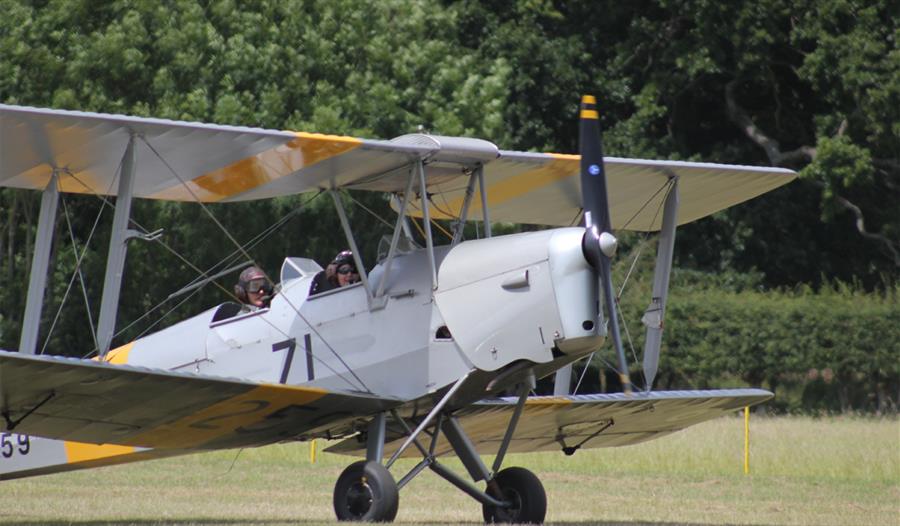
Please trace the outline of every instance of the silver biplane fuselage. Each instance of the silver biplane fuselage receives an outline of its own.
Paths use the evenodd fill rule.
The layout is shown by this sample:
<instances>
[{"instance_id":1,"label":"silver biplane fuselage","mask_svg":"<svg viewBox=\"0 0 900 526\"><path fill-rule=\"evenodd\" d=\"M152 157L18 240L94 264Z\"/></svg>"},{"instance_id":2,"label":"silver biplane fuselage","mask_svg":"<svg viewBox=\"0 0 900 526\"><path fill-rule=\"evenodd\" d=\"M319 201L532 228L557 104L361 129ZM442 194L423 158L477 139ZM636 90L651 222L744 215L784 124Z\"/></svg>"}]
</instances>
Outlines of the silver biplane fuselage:
<instances>
[{"instance_id":1,"label":"silver biplane fuselage","mask_svg":"<svg viewBox=\"0 0 900 526\"><path fill-rule=\"evenodd\" d=\"M362 391L403 400L417 399L455 382L469 371L497 372L514 362L545 364L560 358L568 362L599 347L603 341L603 325L597 323L599 313L593 274L581 251L583 228L568 228L512 235L434 248L438 282L434 290L425 248L395 256L379 306L373 306L363 282L311 296L310 283L322 267L308 258L287 258L282 265L280 287L269 308L227 315L236 308L227 303L132 343L117 352L128 352L128 364L221 376L237 376L261 382L296 384L332 389ZM370 284L379 284L386 270L383 261L368 274Z\"/></svg>"}]
</instances>

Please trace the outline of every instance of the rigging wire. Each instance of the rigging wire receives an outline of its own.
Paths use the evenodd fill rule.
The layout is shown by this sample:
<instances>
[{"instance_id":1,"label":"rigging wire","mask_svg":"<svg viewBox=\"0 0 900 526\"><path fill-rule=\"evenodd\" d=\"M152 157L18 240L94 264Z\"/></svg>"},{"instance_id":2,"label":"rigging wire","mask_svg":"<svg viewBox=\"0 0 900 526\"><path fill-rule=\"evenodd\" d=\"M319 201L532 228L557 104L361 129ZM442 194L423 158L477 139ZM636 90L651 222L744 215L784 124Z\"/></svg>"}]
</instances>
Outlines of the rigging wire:
<instances>
[{"instance_id":1,"label":"rigging wire","mask_svg":"<svg viewBox=\"0 0 900 526\"><path fill-rule=\"evenodd\" d=\"M619 227L619 229L626 229L631 223L650 203L660 192L669 187L673 184L670 177L652 196L647 199L644 203L632 216L622 227ZM664 199L662 202L664 203Z\"/></svg>"},{"instance_id":2,"label":"rigging wire","mask_svg":"<svg viewBox=\"0 0 900 526\"><path fill-rule=\"evenodd\" d=\"M453 218L452 221L460 221L460 217L442 209L434 202L433 198L433 194L431 195L426 194L428 202L439 212L449 217ZM430 218L430 223L434 226L451 240L453 239L453 235L449 232L441 225L440 225L435 218Z\"/></svg>"},{"instance_id":3,"label":"rigging wire","mask_svg":"<svg viewBox=\"0 0 900 526\"><path fill-rule=\"evenodd\" d=\"M82 251L76 261L76 266L65 293L40 351L38 354L43 354L47 347L56 325L77 272L80 274L81 263L87 252L88 247L93 236L97 228L105 206L109 204L106 199L102 199L102 203L88 236L88 238ZM74 179L96 195L94 190L79 179L67 168L60 170ZM121 169L122 161L121 158L115 173L117 174L110 182L106 192L110 192ZM95 344L99 347L92 321L91 322L91 331ZM90 320L90 307L85 291L85 298L89 320ZM69 221L65 198L63 198L64 209L66 212L67 223ZM69 224L70 236L71 234L71 224ZM72 249L77 253L77 248Z\"/></svg>"},{"instance_id":4,"label":"rigging wire","mask_svg":"<svg viewBox=\"0 0 900 526\"><path fill-rule=\"evenodd\" d=\"M256 246L277 229L323 193L323 191L319 191L310 198L301 204L272 225L255 236L248 244L252 243L249 248ZM115 206L104 194L100 194L89 185L67 170L67 172L70 176L101 201L101 211L107 206L115 210ZM175 310L191 298L199 290L189 295L163 314L162 316L138 335L139 338L148 332ZM154 240L190 267L205 277L206 274L174 249L160 239ZM164 306L165 300L155 306L124 328L115 333L114 337L120 335L153 312ZM318 361L326 368L353 388L357 388L354 384L348 380L323 359L317 356L312 357ZM82 358L86 358L98 353L99 347L95 336L94 341L95 348L82 355ZM149 231L139 223L133 219L129 217L130 222L145 234ZM235 299L233 292L223 287L218 282L212 282L230 296ZM99 223L100 219L99 213L94 222L94 226L91 231L91 236ZM81 256L83 258L89 245L90 235ZM107 188L107 192L110 192L115 182L115 178ZM240 254L241 250L236 250L231 254ZM276 327L274 328L280 332L286 337L288 336L281 331ZM45 349L49 338L49 334L44 344ZM214 264L208 273L217 267ZM121 161L119 167L117 170L121 170ZM95 330L92 324L91 331ZM322 341L328 346L324 339ZM347 363L343 365L347 368Z\"/></svg>"},{"instance_id":5,"label":"rigging wire","mask_svg":"<svg viewBox=\"0 0 900 526\"><path fill-rule=\"evenodd\" d=\"M115 209L115 206L107 199L105 195L97 192L90 186L70 172L67 171L72 178L88 190L92 194L100 199L104 206L108 206ZM175 250L159 239L156 239L157 242L197 272L206 275L202 271L185 258ZM336 355L338 359L350 372L358 380L365 390L369 390L365 385L348 366L340 356L338 356L331 346L319 335L315 328L311 327L311 328L322 340L332 353ZM142 335L149 331L153 327L162 321L165 317L190 298L194 294L191 294L168 311L158 320L143 332L140 334ZM355 388L356 386L342 375L321 358L314 357L319 361L328 369L344 381L348 383L351 387ZM164 304L160 303L149 312L140 317L134 322L125 328L117 332L115 336L119 335L124 331L133 326L135 322L146 317L152 310L156 310ZM130 218L129 221L142 231L143 233L147 233L149 231L141 225L135 220ZM298 207L297 211L305 206L314 199L323 193L320 191L307 201ZM235 299L233 293L216 282L212 282L221 289L228 295ZM83 357L87 357L97 353L99 349L99 344L97 347L83 355ZM276 330L286 337L289 336L267 320L265 321ZM290 305L299 316L306 321L295 306L289 301L286 302ZM168 166L168 164L151 145L147 146L156 153L159 158ZM107 189L107 193L111 192L112 187L115 182L115 178L114 178ZM261 238L258 234L255 239L259 238L256 243L261 242L265 235ZM242 247L239 246L237 251L233 252L238 254L242 251ZM121 170L121 160L117 172L117 177ZM275 230L270 227L270 232ZM263 233L269 234L264 229ZM99 215L95 226L99 220ZM87 246L85 246L85 251L87 250ZM276 225L280 226L277 221ZM216 268L215 264L212 268ZM171 171L173 168L169 167ZM177 174L174 175L178 178ZM248 257L248 259L253 259Z\"/></svg>"},{"instance_id":6,"label":"rigging wire","mask_svg":"<svg viewBox=\"0 0 900 526\"><path fill-rule=\"evenodd\" d=\"M83 250L79 254L71 223L65 198L62 198L64 212L75 259L75 268L70 278L63 296L61 300L39 354L44 354L66 302L76 277L79 277L82 288L91 332L95 347L98 345L96 334L91 316L90 308L90 304L88 300L85 286L81 272L81 263L87 251L87 248L102 215L102 206L98 213Z\"/></svg>"},{"instance_id":7,"label":"rigging wire","mask_svg":"<svg viewBox=\"0 0 900 526\"><path fill-rule=\"evenodd\" d=\"M580 376L572 393L574 396L577 392L585 376L595 352L591 352L588 356L585 362L585 365Z\"/></svg>"},{"instance_id":8,"label":"rigging wire","mask_svg":"<svg viewBox=\"0 0 900 526\"><path fill-rule=\"evenodd\" d=\"M373 217L388 227L388 228L393 229L394 225L391 224L380 216L351 195L350 195L348 191L345 195L354 203L361 207L365 211L367 212Z\"/></svg>"},{"instance_id":9,"label":"rigging wire","mask_svg":"<svg viewBox=\"0 0 900 526\"><path fill-rule=\"evenodd\" d=\"M647 241L648 241L651 233L647 232L644 235L644 239L640 242L637 253L633 259L632 264L620 288L619 293L614 299L616 306L616 310L627 339L631 353L635 363L639 364L634 343L629 331L627 322L621 308L620 299L629 278ZM669 195L673 188L675 183L674 179L669 179L663 187L658 190L641 206L640 210L643 210L655 197L663 189L667 190L663 198L658 205L653 217L651 221L651 225L655 223L660 214ZM645 388L648 388L647 384L647 380L642 367L641 372Z\"/></svg>"},{"instance_id":10,"label":"rigging wire","mask_svg":"<svg viewBox=\"0 0 900 526\"><path fill-rule=\"evenodd\" d=\"M571 227L575 226L576 224L581 223L581 219L583 214L584 209L583 208L579 208L579 209L575 216L569 225Z\"/></svg>"},{"instance_id":11,"label":"rigging wire","mask_svg":"<svg viewBox=\"0 0 900 526\"><path fill-rule=\"evenodd\" d=\"M224 477L228 475L232 470L236 463L239 457L244 450L244 448L240 448L235 455L228 469L225 473L221 474L220 477Z\"/></svg>"},{"instance_id":12,"label":"rigging wire","mask_svg":"<svg viewBox=\"0 0 900 526\"><path fill-rule=\"evenodd\" d=\"M141 137L142 140L155 155L179 181L204 211L248 260L255 261L242 246L215 216L171 165L146 138ZM287 295L281 296L294 312L325 345L329 350L358 382L367 393L374 394L356 373L321 335L314 325L307 320L300 311L298 307L291 302ZM263 317L264 321L287 338L290 336L269 320ZM264 270L262 271L270 283L274 283ZM339 375L343 379L347 381L343 376Z\"/></svg>"}]
</instances>

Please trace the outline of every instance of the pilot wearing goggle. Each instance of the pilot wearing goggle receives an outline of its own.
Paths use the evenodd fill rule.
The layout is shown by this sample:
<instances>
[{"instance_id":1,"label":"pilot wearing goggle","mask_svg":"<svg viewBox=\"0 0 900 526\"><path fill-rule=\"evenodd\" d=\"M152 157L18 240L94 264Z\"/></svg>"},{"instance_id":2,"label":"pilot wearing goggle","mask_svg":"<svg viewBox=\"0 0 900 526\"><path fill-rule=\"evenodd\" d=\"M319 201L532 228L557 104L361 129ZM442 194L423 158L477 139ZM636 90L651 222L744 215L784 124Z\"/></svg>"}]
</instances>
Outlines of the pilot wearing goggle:
<instances>
[{"instance_id":1,"label":"pilot wearing goggle","mask_svg":"<svg viewBox=\"0 0 900 526\"><path fill-rule=\"evenodd\" d=\"M360 279L353 256L352 252L348 250L344 250L336 255L334 259L327 265L326 269L320 272L315 276L311 285L310 295L317 294L358 282Z\"/></svg>"},{"instance_id":2,"label":"pilot wearing goggle","mask_svg":"<svg viewBox=\"0 0 900 526\"><path fill-rule=\"evenodd\" d=\"M339 287L343 287L360 281L360 277L351 251L343 251L334 259L335 269L335 273Z\"/></svg>"},{"instance_id":3,"label":"pilot wearing goggle","mask_svg":"<svg viewBox=\"0 0 900 526\"><path fill-rule=\"evenodd\" d=\"M255 266L250 266L240 273L238 284L234 286L235 295L239 301L252 308L268 308L271 301L273 290L271 283L261 269Z\"/></svg>"}]
</instances>

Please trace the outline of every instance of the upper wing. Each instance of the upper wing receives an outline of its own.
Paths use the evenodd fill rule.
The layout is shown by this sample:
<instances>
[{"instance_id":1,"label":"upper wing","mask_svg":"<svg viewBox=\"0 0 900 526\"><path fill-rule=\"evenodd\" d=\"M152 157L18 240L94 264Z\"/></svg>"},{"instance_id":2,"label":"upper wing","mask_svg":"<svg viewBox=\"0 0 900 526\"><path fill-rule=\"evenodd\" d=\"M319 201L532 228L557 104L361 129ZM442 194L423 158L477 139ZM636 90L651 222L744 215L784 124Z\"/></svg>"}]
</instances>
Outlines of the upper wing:
<instances>
[{"instance_id":1,"label":"upper wing","mask_svg":"<svg viewBox=\"0 0 900 526\"><path fill-rule=\"evenodd\" d=\"M679 203L677 221L679 225L694 221L772 190L794 180L796 173L788 169L691 162L647 160L605 157L604 164L607 180L612 225L617 230L652 231L661 229L663 204L667 195L667 185L672 177L678 177ZM485 166L489 217L493 221L564 226L571 226L579 220L582 204L579 173L581 156L544 153L501 151L498 159ZM430 208L431 218L450 219L460 216L466 188L460 183L440 185L434 192L434 206ZM472 199L469 210L469 219L483 219L480 199Z\"/></svg>"},{"instance_id":2,"label":"upper wing","mask_svg":"<svg viewBox=\"0 0 900 526\"><path fill-rule=\"evenodd\" d=\"M60 175L60 189L65 192L115 195L117 171L130 137L135 136L136 159L133 195L140 198L211 202L256 199L345 185L373 171L379 172L403 166L419 156L421 148L350 137L216 125L93 113L0 105L0 186L43 190L55 168Z\"/></svg>"},{"instance_id":3,"label":"upper wing","mask_svg":"<svg viewBox=\"0 0 900 526\"><path fill-rule=\"evenodd\" d=\"M528 398L508 451L522 452L560 450L567 447L593 448L629 445L660 437L746 406L758 404L772 397L772 392L756 389L735 389L731 390L651 392L628 395L623 393L532 397ZM516 403L516 397L482 401L458 410L455 415L480 454L493 454L497 452ZM350 439L330 447L329 451L344 453L364 453L359 444ZM452 450L442 434L435 449L436 454L452 454ZM402 442L403 436L395 435L392 441L385 445L385 453L392 454ZM414 452L408 449L404 456L414 456Z\"/></svg>"},{"instance_id":4,"label":"upper wing","mask_svg":"<svg viewBox=\"0 0 900 526\"><path fill-rule=\"evenodd\" d=\"M0 352L0 430L82 442L185 450L256 446L335 428L343 423L399 405L399 401L358 394L274 384L260 384L239 380L186 374L67 358Z\"/></svg>"},{"instance_id":5,"label":"upper wing","mask_svg":"<svg viewBox=\"0 0 900 526\"><path fill-rule=\"evenodd\" d=\"M465 193L468 167L484 166L490 217L494 221L568 226L577 220L580 208L579 156L502 151L491 143L479 139L412 134L388 141L298 132L279 131L80 112L0 105L0 186L43 190L55 168L62 192L115 194L117 171L130 137L134 136L136 151L134 197L207 202L252 200L334 187L386 192L403 192L411 163L419 158L428 161L427 185L434 204L432 218L459 217ZM781 186L797 175L786 169L685 162L606 158L606 167L613 225L618 229L657 230L661 223L661 208L668 179L678 176L680 192L679 224L693 221ZM483 220L480 199L470 205L469 218Z\"/></svg>"}]
</instances>

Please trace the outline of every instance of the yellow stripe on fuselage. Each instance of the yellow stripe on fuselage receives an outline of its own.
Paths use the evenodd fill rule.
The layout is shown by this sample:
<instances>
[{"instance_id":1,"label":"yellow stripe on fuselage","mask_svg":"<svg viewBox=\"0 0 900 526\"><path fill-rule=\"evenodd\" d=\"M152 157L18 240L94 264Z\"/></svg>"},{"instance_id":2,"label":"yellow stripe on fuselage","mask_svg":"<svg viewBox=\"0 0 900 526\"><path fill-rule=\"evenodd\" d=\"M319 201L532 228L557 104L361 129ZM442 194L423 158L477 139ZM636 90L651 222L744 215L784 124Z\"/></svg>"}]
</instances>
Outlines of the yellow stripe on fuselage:
<instances>
[{"instance_id":1,"label":"yellow stripe on fuselage","mask_svg":"<svg viewBox=\"0 0 900 526\"><path fill-rule=\"evenodd\" d=\"M135 342L131 342L109 351L106 356L106 362L112 364L127 364L129 354Z\"/></svg>"}]
</instances>

